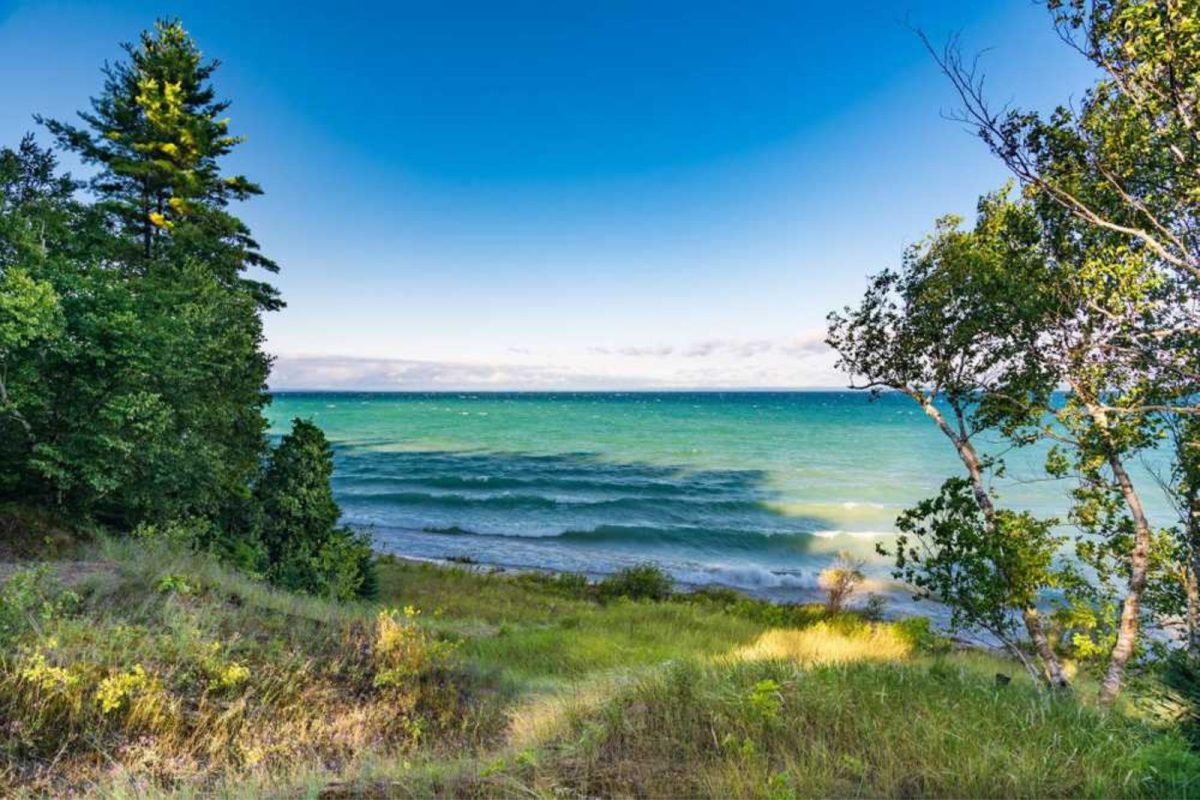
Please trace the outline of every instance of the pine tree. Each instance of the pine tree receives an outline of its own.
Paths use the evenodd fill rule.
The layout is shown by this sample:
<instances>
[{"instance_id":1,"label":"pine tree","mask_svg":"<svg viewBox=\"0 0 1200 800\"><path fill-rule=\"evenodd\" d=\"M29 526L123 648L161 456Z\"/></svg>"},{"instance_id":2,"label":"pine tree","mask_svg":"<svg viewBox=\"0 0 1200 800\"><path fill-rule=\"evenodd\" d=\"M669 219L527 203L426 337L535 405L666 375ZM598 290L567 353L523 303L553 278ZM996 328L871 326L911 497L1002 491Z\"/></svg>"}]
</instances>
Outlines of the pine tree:
<instances>
[{"instance_id":1,"label":"pine tree","mask_svg":"<svg viewBox=\"0 0 1200 800\"><path fill-rule=\"evenodd\" d=\"M267 554L269 579L285 588L347 599L356 596L369 596L376 590L369 543L365 538L337 525L341 512L333 496L330 481L333 470L333 451L323 432L313 422L295 418L291 433L284 436L272 454L256 490L263 514L262 535Z\"/></svg>"},{"instance_id":2,"label":"pine tree","mask_svg":"<svg viewBox=\"0 0 1200 800\"><path fill-rule=\"evenodd\" d=\"M83 126L38 118L66 149L76 152L85 162L100 167L90 186L135 246L125 257L145 269L168 249L205 261L223 283L246 287L265 311L283 306L276 291L269 284L240 277L247 268L259 267L275 273L278 265L263 255L245 223L226 210L230 203L263 193L260 186L241 175L223 176L219 161L244 140L229 133L228 101L218 100L210 80L220 62L206 59L178 20L159 20L152 31L143 32L138 43L123 45L129 60L105 66L103 93L91 100L91 111L79 113Z\"/></svg>"}]
</instances>

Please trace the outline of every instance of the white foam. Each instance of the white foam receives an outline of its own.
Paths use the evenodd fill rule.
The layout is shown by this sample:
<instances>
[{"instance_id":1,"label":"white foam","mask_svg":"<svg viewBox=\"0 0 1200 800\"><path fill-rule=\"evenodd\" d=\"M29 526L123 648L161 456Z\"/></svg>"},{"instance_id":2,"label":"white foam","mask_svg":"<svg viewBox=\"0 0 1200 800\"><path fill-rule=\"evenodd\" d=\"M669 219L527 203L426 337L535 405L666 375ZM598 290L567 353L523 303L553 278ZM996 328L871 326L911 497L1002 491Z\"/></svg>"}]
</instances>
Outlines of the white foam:
<instances>
[{"instance_id":1,"label":"white foam","mask_svg":"<svg viewBox=\"0 0 1200 800\"><path fill-rule=\"evenodd\" d=\"M672 576L681 583L700 586L713 584L746 589L776 589L780 588L813 589L818 587L816 575L791 573L777 573L762 567L747 565L734 567L717 567L688 569L668 569Z\"/></svg>"},{"instance_id":2,"label":"white foam","mask_svg":"<svg viewBox=\"0 0 1200 800\"><path fill-rule=\"evenodd\" d=\"M871 539L892 537L896 533L888 531L857 531L835 530L822 530L812 532L812 536L825 539L831 539L841 537L846 537L858 539Z\"/></svg>"}]
</instances>

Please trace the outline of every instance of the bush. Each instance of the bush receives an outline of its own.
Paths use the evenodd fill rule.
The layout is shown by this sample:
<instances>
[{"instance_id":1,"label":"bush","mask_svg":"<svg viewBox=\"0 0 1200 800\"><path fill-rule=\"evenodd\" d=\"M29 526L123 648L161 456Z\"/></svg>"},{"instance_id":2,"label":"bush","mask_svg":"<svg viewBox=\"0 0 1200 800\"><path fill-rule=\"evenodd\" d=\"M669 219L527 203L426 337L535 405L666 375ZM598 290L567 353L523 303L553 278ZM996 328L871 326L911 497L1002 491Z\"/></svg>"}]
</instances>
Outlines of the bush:
<instances>
[{"instance_id":1,"label":"bush","mask_svg":"<svg viewBox=\"0 0 1200 800\"><path fill-rule=\"evenodd\" d=\"M14 642L24 633L39 624L46 623L68 614L78 606L80 598L72 592L65 591L47 567L41 567L18 572L0 585L0 651L9 650Z\"/></svg>"},{"instance_id":2,"label":"bush","mask_svg":"<svg viewBox=\"0 0 1200 800\"><path fill-rule=\"evenodd\" d=\"M378 580L374 565L374 555L369 537L363 533L357 533L347 528L339 528L332 533L329 539L321 548L317 555L315 571L320 578L319 594L337 599L372 598L378 596Z\"/></svg>"},{"instance_id":3,"label":"bush","mask_svg":"<svg viewBox=\"0 0 1200 800\"><path fill-rule=\"evenodd\" d=\"M295 418L291 433L285 435L272 453L256 489L256 495L262 510L262 540L266 549L268 578L280 587L342 599L370 596L378 589L368 537L337 526L341 512L333 497L330 481L333 469L332 449L320 428L308 421Z\"/></svg>"},{"instance_id":4,"label":"bush","mask_svg":"<svg viewBox=\"0 0 1200 800\"><path fill-rule=\"evenodd\" d=\"M863 561L852 557L843 550L832 565L820 573L819 584L827 593L826 605L829 612L835 614L841 612L844 606L864 578L862 570Z\"/></svg>"},{"instance_id":5,"label":"bush","mask_svg":"<svg viewBox=\"0 0 1200 800\"><path fill-rule=\"evenodd\" d=\"M868 593L867 602L862 611L863 618L872 622L882 622L886 615L887 601L886 597L876 593Z\"/></svg>"},{"instance_id":6,"label":"bush","mask_svg":"<svg viewBox=\"0 0 1200 800\"><path fill-rule=\"evenodd\" d=\"M555 573L531 572L524 572L513 576L512 580L516 583L534 590L542 591L571 599L588 599L593 591L586 576L580 573L569 572Z\"/></svg>"},{"instance_id":7,"label":"bush","mask_svg":"<svg viewBox=\"0 0 1200 800\"><path fill-rule=\"evenodd\" d=\"M598 583L596 589L598 597L603 600L613 599L622 597L634 600L666 600L672 595L674 586L673 580L660 568L654 564L649 563L623 569Z\"/></svg>"},{"instance_id":8,"label":"bush","mask_svg":"<svg viewBox=\"0 0 1200 800\"><path fill-rule=\"evenodd\" d=\"M891 623L892 628L911 643L914 648L922 652L934 654L944 654L950 652L952 645L951 640L945 636L935 632L929 619L925 617L907 617Z\"/></svg>"}]
</instances>

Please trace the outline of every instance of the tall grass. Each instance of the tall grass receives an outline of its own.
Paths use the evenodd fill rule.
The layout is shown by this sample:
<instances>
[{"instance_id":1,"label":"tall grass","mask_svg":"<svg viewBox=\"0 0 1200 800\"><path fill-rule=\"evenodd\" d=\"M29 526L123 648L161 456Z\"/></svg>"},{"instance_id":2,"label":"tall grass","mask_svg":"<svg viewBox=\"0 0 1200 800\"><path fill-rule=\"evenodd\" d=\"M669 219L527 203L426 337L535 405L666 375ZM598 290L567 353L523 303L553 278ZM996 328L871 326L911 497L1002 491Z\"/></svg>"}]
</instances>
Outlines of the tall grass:
<instances>
[{"instance_id":1,"label":"tall grass","mask_svg":"<svg viewBox=\"0 0 1200 800\"><path fill-rule=\"evenodd\" d=\"M111 797L428 796L530 797L655 796L751 797L866 796L1200 796L1200 762L1180 738L1117 712L1103 713L1038 693L1022 675L1000 687L994 673L1015 667L983 652L951 653L922 620L880 624L813 606L776 606L719 590L638 600L571 576L501 575L383 560L380 603L340 604L278 591L186 550L155 542L103 541L85 558L104 565L72 587L74 597L34 576L10 581L0 594L0 795L87 792Z\"/></svg>"},{"instance_id":2,"label":"tall grass","mask_svg":"<svg viewBox=\"0 0 1200 800\"><path fill-rule=\"evenodd\" d=\"M79 606L61 614L31 618L0 659L0 715L5 733L0 748L0 781L53 795L100 779L115 762L155 786L167 787L253 769L274 770L309 761L336 767L366 749L402 753L434 740L448 744L488 724L467 699L474 679L454 662L449 649L405 616L358 605L341 606L273 590L229 572L208 558L151 545L108 544L104 553L118 568L77 588Z\"/></svg>"},{"instance_id":3,"label":"tall grass","mask_svg":"<svg viewBox=\"0 0 1200 800\"><path fill-rule=\"evenodd\" d=\"M566 730L536 753L475 776L472 791L482 795L665 797L1185 797L1200 794L1200 765L1180 738L1164 735L1121 717L1084 708L1068 699L1053 699L1016 683L1002 688L947 660L928 665L860 663L805 667L784 659L702 665L682 661L643 679L600 707L583 707L570 717Z\"/></svg>"}]
</instances>

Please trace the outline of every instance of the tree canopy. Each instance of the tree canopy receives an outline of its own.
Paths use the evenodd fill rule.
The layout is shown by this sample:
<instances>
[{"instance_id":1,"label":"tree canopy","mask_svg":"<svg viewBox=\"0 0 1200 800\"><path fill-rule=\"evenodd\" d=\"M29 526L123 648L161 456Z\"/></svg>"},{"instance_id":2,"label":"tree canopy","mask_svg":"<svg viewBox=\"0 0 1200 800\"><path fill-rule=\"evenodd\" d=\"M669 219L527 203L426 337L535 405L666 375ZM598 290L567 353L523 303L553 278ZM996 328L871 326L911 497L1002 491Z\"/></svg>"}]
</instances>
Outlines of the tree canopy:
<instances>
[{"instance_id":1,"label":"tree canopy","mask_svg":"<svg viewBox=\"0 0 1200 800\"><path fill-rule=\"evenodd\" d=\"M225 172L224 160L242 140L229 133L228 102L219 99L212 82L219 64L206 58L179 22L165 19L123 49L127 58L105 67L103 87L77 124L42 120L58 144L96 170L86 183L59 172L56 155L27 135L16 148L0 148L0 501L31 503L119 530L184 525L199 545L215 549L243 566L282 582L279 518L290 502L284 492L317 492L311 484L278 483L278 459L270 450L264 413L270 358L263 350L262 313L282 307L277 291L260 277L279 268L261 250L232 205L263 193L248 177ZM343 594L366 588L370 554L336 528L339 513L329 494L327 508L288 536L310 548L305 590ZM311 475L328 495L328 468ZM296 437L311 439L313 432L298 422Z\"/></svg>"}]
</instances>

